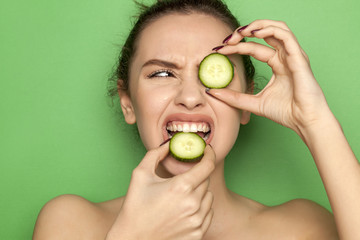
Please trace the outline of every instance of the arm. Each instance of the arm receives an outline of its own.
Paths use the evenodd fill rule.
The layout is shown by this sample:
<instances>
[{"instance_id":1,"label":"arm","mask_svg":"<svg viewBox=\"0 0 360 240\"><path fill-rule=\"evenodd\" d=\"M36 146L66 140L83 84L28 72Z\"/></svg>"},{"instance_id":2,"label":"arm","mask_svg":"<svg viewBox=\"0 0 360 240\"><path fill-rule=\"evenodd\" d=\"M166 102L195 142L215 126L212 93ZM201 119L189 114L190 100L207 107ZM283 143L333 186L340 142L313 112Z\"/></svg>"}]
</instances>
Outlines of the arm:
<instances>
[{"instance_id":1,"label":"arm","mask_svg":"<svg viewBox=\"0 0 360 240\"><path fill-rule=\"evenodd\" d=\"M306 129L300 129L305 141L314 159L325 187L334 215L340 237L347 240L354 239L360 239L360 232L359 228L360 224L360 166L347 141L344 135L340 125L333 115L329 111L329 116L318 124Z\"/></svg>"},{"instance_id":2,"label":"arm","mask_svg":"<svg viewBox=\"0 0 360 240\"><path fill-rule=\"evenodd\" d=\"M163 179L156 175L155 171L159 163L168 153L169 145L168 143L160 147L149 151L133 173L128 192L118 214L115 218L100 210L98 206L80 197L72 195L65 195L55 198L45 205L38 217L33 236L33 240L97 239L108 240L159 239L169 239L173 240L180 239L201 239L210 225L213 215L212 206L213 198L212 193L208 191L209 176L215 167L215 154L211 147L207 146L202 161L187 172L171 178Z\"/></svg>"},{"instance_id":3,"label":"arm","mask_svg":"<svg viewBox=\"0 0 360 240\"><path fill-rule=\"evenodd\" d=\"M295 131L307 145L312 154L325 186L335 218L339 234L342 240L360 239L360 167L343 133L339 124L331 112L326 101L325 97L312 72L308 57L302 49L291 31L285 23L268 20L257 20L247 26L236 30L223 48L217 48L219 53L228 55L237 54L249 55L269 65L273 71L273 75L266 87L258 95L253 95L232 91L228 89L212 89L207 92L214 97L232 106L270 119ZM245 37L253 37L264 39L271 47L253 42L239 42Z\"/></svg>"}]
</instances>

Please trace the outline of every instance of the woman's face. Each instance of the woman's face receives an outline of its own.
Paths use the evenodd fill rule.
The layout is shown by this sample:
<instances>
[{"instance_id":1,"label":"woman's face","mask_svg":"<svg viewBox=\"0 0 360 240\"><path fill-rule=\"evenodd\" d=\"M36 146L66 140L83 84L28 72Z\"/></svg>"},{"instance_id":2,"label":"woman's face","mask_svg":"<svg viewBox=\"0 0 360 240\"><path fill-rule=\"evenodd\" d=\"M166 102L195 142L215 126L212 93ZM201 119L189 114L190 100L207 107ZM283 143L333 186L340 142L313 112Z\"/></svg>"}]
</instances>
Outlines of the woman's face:
<instances>
[{"instance_id":1,"label":"woman's face","mask_svg":"<svg viewBox=\"0 0 360 240\"><path fill-rule=\"evenodd\" d=\"M236 140L240 126L240 122L244 124L248 121L247 117L241 116L241 112L206 94L205 89L198 77L199 64L204 57L212 52L212 48L221 44L222 40L233 31L222 22L211 16L202 14L172 14L161 17L146 27L141 34L137 45L137 49L131 66L129 87L130 95L120 94L121 101L126 121L131 124L136 122L138 127L141 138L146 148L150 149L158 147L163 141L169 138L168 130L182 129L184 131L210 132L205 137L203 132L199 134L206 138L206 142L211 144L215 150L218 162L223 160L232 147ZM242 91L246 89L243 66L240 56L229 56L235 67L234 79L228 87L237 91ZM176 175L186 171L195 164L181 163L169 156L161 163L170 174Z\"/></svg>"}]
</instances>

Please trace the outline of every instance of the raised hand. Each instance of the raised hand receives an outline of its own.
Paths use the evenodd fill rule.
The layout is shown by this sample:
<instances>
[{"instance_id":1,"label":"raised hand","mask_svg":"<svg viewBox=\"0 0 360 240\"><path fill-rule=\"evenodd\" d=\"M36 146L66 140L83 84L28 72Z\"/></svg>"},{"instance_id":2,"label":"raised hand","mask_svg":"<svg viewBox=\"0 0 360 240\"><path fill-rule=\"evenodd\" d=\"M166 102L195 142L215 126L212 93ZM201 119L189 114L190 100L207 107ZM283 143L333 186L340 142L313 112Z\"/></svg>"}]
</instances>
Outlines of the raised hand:
<instances>
[{"instance_id":1,"label":"raised hand","mask_svg":"<svg viewBox=\"0 0 360 240\"><path fill-rule=\"evenodd\" d=\"M234 107L248 111L258 115L263 116L294 130L301 136L300 129L305 128L319 122L324 118L329 116L330 112L325 97L314 76L310 67L309 60L307 56L300 46L293 34L285 23L271 20L257 20L245 27L237 29L227 41L225 46L219 49L218 52L227 55L235 54L248 55L268 64L272 69L273 75L267 85L261 92L256 95L235 92L229 89L211 89L208 93ZM264 39L271 47L261 44L253 42L240 42L244 37Z\"/></svg>"},{"instance_id":2,"label":"raised hand","mask_svg":"<svg viewBox=\"0 0 360 240\"><path fill-rule=\"evenodd\" d=\"M360 194L359 188L360 184L360 166L343 133L339 123L331 112L321 89L315 79L311 70L308 57L301 48L295 37L286 24L282 22L267 20L257 20L245 27L237 29L231 37L227 37L224 41L226 45L222 47L217 47L213 49L225 55L236 54L249 55L267 64L272 68L273 76L265 88L257 95L235 92L228 89L211 89L208 93L234 107L245 110L270 119L292 129L297 132L307 145L313 157L322 179L333 211L338 232L341 239L360 239L360 232L358 226L360 226L360 206L359 202ZM263 39L268 43L270 47L254 42L239 42L245 37L253 37Z\"/></svg>"},{"instance_id":3,"label":"raised hand","mask_svg":"<svg viewBox=\"0 0 360 240\"><path fill-rule=\"evenodd\" d=\"M209 176L215 168L215 154L210 145L206 147L204 156L201 161L186 173L170 178L160 178L155 172L160 161L164 159L168 153L168 143L160 147L149 151L139 165L133 172L131 182L123 205L117 219L110 230L107 236L107 240L122 239L155 239L159 240L168 239L174 240L181 239L201 239L206 232L211 223L213 212L211 208L213 200L213 194L208 190L209 182Z\"/></svg>"}]
</instances>

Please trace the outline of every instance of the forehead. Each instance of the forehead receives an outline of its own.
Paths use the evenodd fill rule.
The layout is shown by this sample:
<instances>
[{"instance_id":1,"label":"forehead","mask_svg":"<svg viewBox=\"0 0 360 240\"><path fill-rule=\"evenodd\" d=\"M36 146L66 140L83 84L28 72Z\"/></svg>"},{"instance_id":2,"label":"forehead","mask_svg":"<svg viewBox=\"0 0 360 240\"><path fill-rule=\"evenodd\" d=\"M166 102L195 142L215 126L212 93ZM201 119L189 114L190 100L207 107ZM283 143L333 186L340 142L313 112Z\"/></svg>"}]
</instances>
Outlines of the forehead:
<instances>
[{"instance_id":1,"label":"forehead","mask_svg":"<svg viewBox=\"0 0 360 240\"><path fill-rule=\"evenodd\" d=\"M223 39L233 31L226 24L212 16L200 13L186 14L180 14L176 13L163 16L148 25L142 32L138 40L136 54L134 57L134 62L139 64L152 58L163 58L175 61L198 61L211 52L211 49L216 46L221 44Z\"/></svg>"}]
</instances>

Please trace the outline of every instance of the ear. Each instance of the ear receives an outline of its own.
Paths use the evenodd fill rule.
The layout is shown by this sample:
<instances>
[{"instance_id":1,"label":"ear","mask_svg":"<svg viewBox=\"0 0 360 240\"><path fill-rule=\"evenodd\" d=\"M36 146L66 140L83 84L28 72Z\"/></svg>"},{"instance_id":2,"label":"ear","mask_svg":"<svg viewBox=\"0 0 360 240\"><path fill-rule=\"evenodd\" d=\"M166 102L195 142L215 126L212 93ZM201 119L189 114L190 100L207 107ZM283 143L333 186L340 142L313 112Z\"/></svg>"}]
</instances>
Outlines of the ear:
<instances>
[{"instance_id":1,"label":"ear","mask_svg":"<svg viewBox=\"0 0 360 240\"><path fill-rule=\"evenodd\" d=\"M136 122L136 118L132 102L128 92L122 88L122 86L123 80L119 80L118 83L118 92L120 100L121 107L125 120L128 124L133 124Z\"/></svg>"},{"instance_id":2,"label":"ear","mask_svg":"<svg viewBox=\"0 0 360 240\"><path fill-rule=\"evenodd\" d=\"M251 112L243 110L241 113L241 116L240 123L243 125L247 124L250 120L251 114Z\"/></svg>"}]
</instances>

